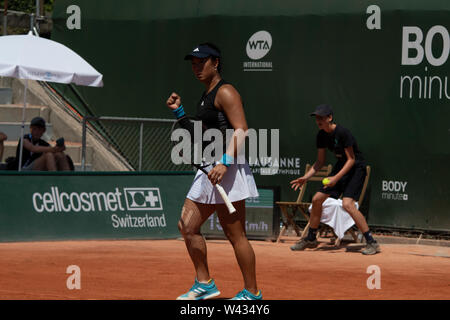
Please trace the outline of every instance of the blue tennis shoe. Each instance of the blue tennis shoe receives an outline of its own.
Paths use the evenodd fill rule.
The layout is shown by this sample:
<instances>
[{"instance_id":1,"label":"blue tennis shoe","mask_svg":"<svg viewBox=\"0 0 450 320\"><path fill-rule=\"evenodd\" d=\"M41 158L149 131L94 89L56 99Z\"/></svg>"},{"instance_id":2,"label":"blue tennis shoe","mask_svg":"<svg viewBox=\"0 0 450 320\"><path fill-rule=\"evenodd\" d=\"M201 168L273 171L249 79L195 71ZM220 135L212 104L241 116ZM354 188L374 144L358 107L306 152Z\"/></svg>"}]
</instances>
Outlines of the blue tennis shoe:
<instances>
[{"instance_id":1,"label":"blue tennis shoe","mask_svg":"<svg viewBox=\"0 0 450 320\"><path fill-rule=\"evenodd\" d=\"M259 290L257 295L255 295L250 292L246 289L245 289L241 291L233 298L230 300L262 300L262 295L261 290Z\"/></svg>"},{"instance_id":2,"label":"blue tennis shoe","mask_svg":"<svg viewBox=\"0 0 450 320\"><path fill-rule=\"evenodd\" d=\"M204 300L212 298L217 296L220 295L220 291L217 288L213 279L210 279L207 284L201 283L196 280L198 279L195 279L195 283L194 284L188 292L178 297L177 300Z\"/></svg>"}]
</instances>

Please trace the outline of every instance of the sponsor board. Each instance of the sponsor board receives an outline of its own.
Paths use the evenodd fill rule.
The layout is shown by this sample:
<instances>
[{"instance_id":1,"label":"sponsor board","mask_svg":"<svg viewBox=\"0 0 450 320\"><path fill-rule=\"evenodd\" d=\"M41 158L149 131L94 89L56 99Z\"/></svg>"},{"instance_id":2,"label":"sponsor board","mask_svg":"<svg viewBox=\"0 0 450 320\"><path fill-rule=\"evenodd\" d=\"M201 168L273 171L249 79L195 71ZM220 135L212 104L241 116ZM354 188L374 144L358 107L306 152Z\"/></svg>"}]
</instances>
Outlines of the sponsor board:
<instances>
[{"instance_id":1,"label":"sponsor board","mask_svg":"<svg viewBox=\"0 0 450 320\"><path fill-rule=\"evenodd\" d=\"M165 175L145 174L110 174L86 173L68 176L48 175L44 173L40 175L4 176L2 178L8 186L0 196L0 241L17 241L47 239L131 239L174 238L179 236L177 224L186 194L192 181L193 173Z\"/></svg>"}]
</instances>

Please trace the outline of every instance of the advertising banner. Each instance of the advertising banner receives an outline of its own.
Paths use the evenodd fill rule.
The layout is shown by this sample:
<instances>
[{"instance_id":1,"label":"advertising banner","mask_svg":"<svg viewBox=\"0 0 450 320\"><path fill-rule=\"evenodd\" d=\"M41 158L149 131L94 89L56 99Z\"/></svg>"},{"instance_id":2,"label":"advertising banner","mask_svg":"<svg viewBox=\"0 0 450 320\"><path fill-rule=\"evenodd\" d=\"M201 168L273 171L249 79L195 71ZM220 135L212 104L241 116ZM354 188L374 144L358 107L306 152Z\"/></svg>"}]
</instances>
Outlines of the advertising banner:
<instances>
[{"instance_id":1,"label":"advertising banner","mask_svg":"<svg viewBox=\"0 0 450 320\"><path fill-rule=\"evenodd\" d=\"M42 174L1 174L2 185L6 186L0 194L0 241L19 241L81 239L163 239L180 237L177 225L186 194L191 184L193 175L189 174L166 175L113 173L103 174L90 173L61 175L40 173Z\"/></svg>"}]
</instances>

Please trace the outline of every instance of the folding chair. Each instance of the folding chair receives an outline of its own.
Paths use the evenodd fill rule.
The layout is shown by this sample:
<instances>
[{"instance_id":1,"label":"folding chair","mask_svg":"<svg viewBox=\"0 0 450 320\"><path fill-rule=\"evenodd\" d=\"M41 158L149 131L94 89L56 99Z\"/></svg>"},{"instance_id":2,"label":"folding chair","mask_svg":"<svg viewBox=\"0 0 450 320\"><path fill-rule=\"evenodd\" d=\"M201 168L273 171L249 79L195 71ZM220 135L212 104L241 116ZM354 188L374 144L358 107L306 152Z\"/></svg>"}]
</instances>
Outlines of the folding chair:
<instances>
[{"instance_id":1,"label":"folding chair","mask_svg":"<svg viewBox=\"0 0 450 320\"><path fill-rule=\"evenodd\" d=\"M298 236L302 238L305 236L309 228L309 222L306 228L304 229L302 235L299 228L296 224L294 219L298 211L304 216L307 221L309 221L309 219L308 209L311 203L306 202L302 202L303 198L305 194L306 188L309 181L319 181L321 182L323 178L328 177L332 169L332 165L330 164L323 167L315 173L316 174L301 186L296 202L275 202L280 208L282 213L286 220L286 222L283 221L283 226L281 230L277 239L277 243L287 238L288 238L285 234L289 227L292 227ZM311 167L311 164L306 164L305 173L308 172Z\"/></svg>"}]
</instances>

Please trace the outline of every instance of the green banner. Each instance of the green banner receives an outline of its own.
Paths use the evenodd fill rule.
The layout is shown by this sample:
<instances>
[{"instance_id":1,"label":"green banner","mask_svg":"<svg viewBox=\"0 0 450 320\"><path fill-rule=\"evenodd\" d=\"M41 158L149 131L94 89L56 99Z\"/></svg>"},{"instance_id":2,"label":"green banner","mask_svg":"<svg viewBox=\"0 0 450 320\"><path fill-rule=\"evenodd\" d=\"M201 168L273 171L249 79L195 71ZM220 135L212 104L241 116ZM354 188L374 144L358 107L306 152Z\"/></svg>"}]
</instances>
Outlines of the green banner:
<instances>
[{"instance_id":1,"label":"green banner","mask_svg":"<svg viewBox=\"0 0 450 320\"><path fill-rule=\"evenodd\" d=\"M77 87L89 105L88 109L95 115L166 118L172 115L164 103L171 92L180 93L186 113L193 114L204 87L193 76L189 62L182 59L196 44L208 41L216 43L223 52L223 77L237 88L242 97L249 127L256 129L280 129L280 171L275 175L263 175L255 158L250 162L258 185L275 185L281 187L281 201L294 201L298 194L289 188L289 181L304 174L305 165L316 160L315 138L318 129L309 114L317 104L326 103L333 105L336 122L351 130L372 170L364 211L370 225L405 228L450 231L450 189L446 183L450 178L450 133L447 121L450 117L449 62L450 2L437 0L403 0L357 1L347 0L271 1L169 0L164 2L136 0L131 3L114 0L60 0L55 3L53 39L67 45L86 59L104 75L104 89ZM328 154L327 162L335 163L333 156Z\"/></svg>"},{"instance_id":2,"label":"green banner","mask_svg":"<svg viewBox=\"0 0 450 320\"><path fill-rule=\"evenodd\" d=\"M5 187L0 194L0 241L15 241L81 239L160 239L175 238L180 236L177 226L184 200L193 178L193 174L169 174L165 175L126 173L95 173L58 175L49 173L31 174L2 174L0 178Z\"/></svg>"}]
</instances>

